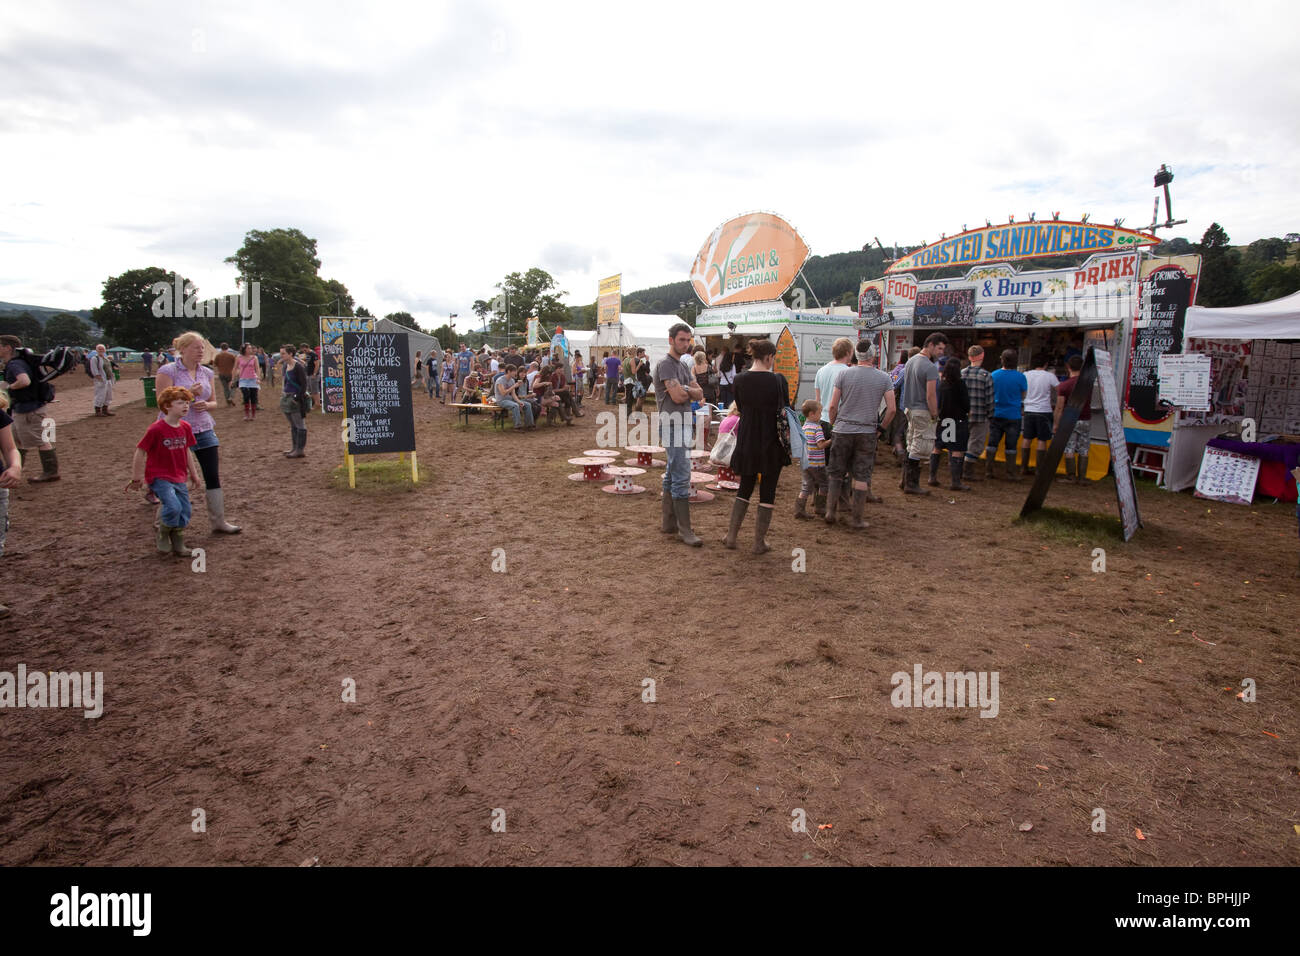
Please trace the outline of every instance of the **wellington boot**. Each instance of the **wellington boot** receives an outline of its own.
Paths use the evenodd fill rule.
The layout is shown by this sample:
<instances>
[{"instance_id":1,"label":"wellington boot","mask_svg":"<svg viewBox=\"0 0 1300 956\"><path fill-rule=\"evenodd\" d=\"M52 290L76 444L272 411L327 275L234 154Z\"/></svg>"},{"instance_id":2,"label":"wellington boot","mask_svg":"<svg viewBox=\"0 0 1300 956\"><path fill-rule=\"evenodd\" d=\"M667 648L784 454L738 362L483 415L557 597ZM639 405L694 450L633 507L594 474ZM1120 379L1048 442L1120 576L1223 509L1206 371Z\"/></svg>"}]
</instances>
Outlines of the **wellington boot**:
<instances>
[{"instance_id":1,"label":"wellington boot","mask_svg":"<svg viewBox=\"0 0 1300 956\"><path fill-rule=\"evenodd\" d=\"M224 489L219 488L206 490L206 502L211 524L211 531L216 532L231 534L239 533L241 528L227 522L224 516Z\"/></svg>"},{"instance_id":2,"label":"wellington boot","mask_svg":"<svg viewBox=\"0 0 1300 956\"><path fill-rule=\"evenodd\" d=\"M1064 461L1064 480L1071 482L1076 481L1075 470L1075 458L1067 457Z\"/></svg>"},{"instance_id":3,"label":"wellington boot","mask_svg":"<svg viewBox=\"0 0 1300 956\"><path fill-rule=\"evenodd\" d=\"M1032 445L1026 445L1023 449L1021 454L1022 462L1019 469L1021 475L1029 476L1034 474L1034 470L1030 464L1030 458L1032 450Z\"/></svg>"},{"instance_id":4,"label":"wellington boot","mask_svg":"<svg viewBox=\"0 0 1300 956\"><path fill-rule=\"evenodd\" d=\"M1077 482L1082 483L1086 482L1087 478L1088 455L1080 455L1077 459L1077 474L1076 478Z\"/></svg>"},{"instance_id":5,"label":"wellington boot","mask_svg":"<svg viewBox=\"0 0 1300 956\"><path fill-rule=\"evenodd\" d=\"M1008 460L1005 464L1006 472L1005 479L1010 482L1020 482L1022 479L1017 466L1014 460Z\"/></svg>"},{"instance_id":6,"label":"wellington boot","mask_svg":"<svg viewBox=\"0 0 1300 956\"><path fill-rule=\"evenodd\" d=\"M824 493L814 493L814 511L817 516L824 518L827 510L827 495Z\"/></svg>"},{"instance_id":7,"label":"wellington boot","mask_svg":"<svg viewBox=\"0 0 1300 956\"><path fill-rule=\"evenodd\" d=\"M970 486L962 483L963 461L954 459L950 461L950 476L951 480L950 489L956 491L968 491L972 490Z\"/></svg>"},{"instance_id":8,"label":"wellington boot","mask_svg":"<svg viewBox=\"0 0 1300 956\"><path fill-rule=\"evenodd\" d=\"M975 463L975 459L967 457L964 460L963 479L968 482L982 480L976 473Z\"/></svg>"},{"instance_id":9,"label":"wellington boot","mask_svg":"<svg viewBox=\"0 0 1300 956\"><path fill-rule=\"evenodd\" d=\"M702 547L703 541L692 531L689 499L684 498L672 499L678 527L678 536L684 543L693 547Z\"/></svg>"},{"instance_id":10,"label":"wellington boot","mask_svg":"<svg viewBox=\"0 0 1300 956\"><path fill-rule=\"evenodd\" d=\"M985 463L985 478L989 480L994 480L996 476L995 477L994 469L995 459L992 452L990 450L984 459Z\"/></svg>"},{"instance_id":11,"label":"wellington boot","mask_svg":"<svg viewBox=\"0 0 1300 956\"><path fill-rule=\"evenodd\" d=\"M102 417L103 413L102 406L94 406L94 417Z\"/></svg>"},{"instance_id":12,"label":"wellington boot","mask_svg":"<svg viewBox=\"0 0 1300 956\"><path fill-rule=\"evenodd\" d=\"M193 552L185 546L183 538L183 529L179 528L171 528L169 531L173 553L181 557L190 557Z\"/></svg>"},{"instance_id":13,"label":"wellington boot","mask_svg":"<svg viewBox=\"0 0 1300 956\"><path fill-rule=\"evenodd\" d=\"M673 500L670 493L665 492L661 500L661 514L662 518L661 531L666 534L676 534L677 530L677 521L675 513L673 509Z\"/></svg>"},{"instance_id":14,"label":"wellington boot","mask_svg":"<svg viewBox=\"0 0 1300 956\"><path fill-rule=\"evenodd\" d=\"M824 519L827 524L834 525L837 519L837 513L840 503L843 480L830 479L828 488L826 509Z\"/></svg>"},{"instance_id":15,"label":"wellington boot","mask_svg":"<svg viewBox=\"0 0 1300 956\"><path fill-rule=\"evenodd\" d=\"M865 490L865 501L868 503L878 504L883 502L882 498L871 493L870 485Z\"/></svg>"},{"instance_id":16,"label":"wellington boot","mask_svg":"<svg viewBox=\"0 0 1300 956\"><path fill-rule=\"evenodd\" d=\"M115 417L116 413L110 411L108 404L103 407L103 415L106 417Z\"/></svg>"},{"instance_id":17,"label":"wellington boot","mask_svg":"<svg viewBox=\"0 0 1300 956\"><path fill-rule=\"evenodd\" d=\"M795 519L809 519L811 516L806 512L807 498L803 496L797 496L794 514Z\"/></svg>"},{"instance_id":18,"label":"wellington boot","mask_svg":"<svg viewBox=\"0 0 1300 956\"><path fill-rule=\"evenodd\" d=\"M920 460L908 459L905 470L906 480L904 491L907 494L926 496L930 494L929 490L921 488L919 484L921 464Z\"/></svg>"},{"instance_id":19,"label":"wellington boot","mask_svg":"<svg viewBox=\"0 0 1300 956\"><path fill-rule=\"evenodd\" d=\"M724 540L724 547L734 550L737 546L737 537L749 506L748 500L737 497L733 503L728 532Z\"/></svg>"},{"instance_id":20,"label":"wellington boot","mask_svg":"<svg viewBox=\"0 0 1300 956\"><path fill-rule=\"evenodd\" d=\"M39 454L42 465L42 474L28 478L29 483L40 483L60 480L58 468L57 454L53 448L48 450L39 450Z\"/></svg>"},{"instance_id":21,"label":"wellington boot","mask_svg":"<svg viewBox=\"0 0 1300 956\"><path fill-rule=\"evenodd\" d=\"M771 550L766 541L766 534L770 526L774 510L773 506L760 503L756 515L754 544L752 553L761 554Z\"/></svg>"},{"instance_id":22,"label":"wellington boot","mask_svg":"<svg viewBox=\"0 0 1300 956\"><path fill-rule=\"evenodd\" d=\"M868 494L867 490L861 489L855 489L853 493L850 527L856 530L866 529L868 524L863 517L866 502L868 498Z\"/></svg>"},{"instance_id":23,"label":"wellington boot","mask_svg":"<svg viewBox=\"0 0 1300 956\"><path fill-rule=\"evenodd\" d=\"M156 524L156 548L161 553L168 554L172 553L172 541L170 536L172 529L160 524Z\"/></svg>"},{"instance_id":24,"label":"wellington boot","mask_svg":"<svg viewBox=\"0 0 1300 956\"><path fill-rule=\"evenodd\" d=\"M936 453L932 453L930 457L929 466L929 476L927 484L931 487L939 487L938 474L940 459L940 455Z\"/></svg>"}]
</instances>

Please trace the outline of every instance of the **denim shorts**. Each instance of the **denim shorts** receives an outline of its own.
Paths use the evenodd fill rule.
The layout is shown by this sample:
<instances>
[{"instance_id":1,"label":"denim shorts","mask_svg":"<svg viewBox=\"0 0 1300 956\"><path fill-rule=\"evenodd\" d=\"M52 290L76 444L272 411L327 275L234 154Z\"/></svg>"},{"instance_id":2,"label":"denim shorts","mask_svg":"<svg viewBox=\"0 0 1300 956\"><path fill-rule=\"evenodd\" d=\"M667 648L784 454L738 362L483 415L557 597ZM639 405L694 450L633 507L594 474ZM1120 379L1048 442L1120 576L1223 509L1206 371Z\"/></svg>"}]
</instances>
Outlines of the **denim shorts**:
<instances>
[{"instance_id":1,"label":"denim shorts","mask_svg":"<svg viewBox=\"0 0 1300 956\"><path fill-rule=\"evenodd\" d=\"M195 434L196 450L205 448L218 446L219 442L214 429L210 429Z\"/></svg>"}]
</instances>

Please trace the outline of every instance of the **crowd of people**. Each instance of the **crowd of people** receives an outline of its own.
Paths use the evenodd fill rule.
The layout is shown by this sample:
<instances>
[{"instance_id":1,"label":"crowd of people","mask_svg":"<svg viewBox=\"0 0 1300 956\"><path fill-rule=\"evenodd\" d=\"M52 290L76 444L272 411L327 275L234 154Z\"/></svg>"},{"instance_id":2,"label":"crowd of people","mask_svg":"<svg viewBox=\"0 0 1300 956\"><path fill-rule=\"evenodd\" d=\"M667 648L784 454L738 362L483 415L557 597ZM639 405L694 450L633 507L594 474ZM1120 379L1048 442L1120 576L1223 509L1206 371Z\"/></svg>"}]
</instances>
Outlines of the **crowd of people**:
<instances>
[{"instance_id":1,"label":"crowd of people","mask_svg":"<svg viewBox=\"0 0 1300 956\"><path fill-rule=\"evenodd\" d=\"M575 418L583 417L584 377L587 371L581 351L574 351L572 358L559 346L546 351L537 349L473 350L464 344L459 351L446 350L423 355L417 351L414 362L412 385L424 387L444 405L495 407L510 413L515 431L533 430L543 415L572 427Z\"/></svg>"}]
</instances>

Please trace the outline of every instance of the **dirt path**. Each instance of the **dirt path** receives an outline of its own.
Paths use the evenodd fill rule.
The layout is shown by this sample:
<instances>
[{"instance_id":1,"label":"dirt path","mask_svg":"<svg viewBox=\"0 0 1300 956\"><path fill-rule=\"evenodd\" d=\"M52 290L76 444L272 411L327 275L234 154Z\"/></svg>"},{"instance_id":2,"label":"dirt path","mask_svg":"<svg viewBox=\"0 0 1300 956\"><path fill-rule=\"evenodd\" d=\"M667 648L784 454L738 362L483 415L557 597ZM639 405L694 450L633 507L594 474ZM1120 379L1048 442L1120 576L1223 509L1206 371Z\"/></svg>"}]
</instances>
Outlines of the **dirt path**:
<instances>
[{"instance_id":1,"label":"dirt path","mask_svg":"<svg viewBox=\"0 0 1300 956\"><path fill-rule=\"evenodd\" d=\"M106 694L100 719L67 710L0 710L0 864L291 863L316 855L325 864L634 864L769 863L1297 865L1300 795L1295 517L1290 506L1231 507L1141 488L1144 528L1133 542L1065 536L1011 523L1028 488L981 481L973 493L904 500L892 464L880 464L866 534L791 518L798 474L783 473L768 556L721 549L730 503L726 496L693 512L707 546L691 550L659 535L656 497L616 498L567 480L568 459L595 445L595 420L523 434L454 426L451 411L418 396L416 419L424 481L417 487L339 487L337 424L312 416L306 461L284 460L289 426L271 411L246 424L238 407L217 413L228 514L245 532L213 538L200 505L189 538L205 549L206 571L152 553L149 507L123 492L133 447L154 414L137 401L106 421L56 413L64 481L15 492L5 602L13 606L0 669L102 671ZM892 707L893 674L922 670L999 672L997 717L969 708ZM1114 490L1102 481L1082 489L1055 488L1047 503L1114 515ZM1244 677L1256 681L1257 701L1236 700ZM1094 547L1106 549L1106 573L1093 573ZM506 832L492 832L493 809L504 810ZM1096 809L1105 810L1106 832L1093 832ZM808 832L791 831L802 809ZM200 808L207 832L191 829Z\"/></svg>"}]
</instances>

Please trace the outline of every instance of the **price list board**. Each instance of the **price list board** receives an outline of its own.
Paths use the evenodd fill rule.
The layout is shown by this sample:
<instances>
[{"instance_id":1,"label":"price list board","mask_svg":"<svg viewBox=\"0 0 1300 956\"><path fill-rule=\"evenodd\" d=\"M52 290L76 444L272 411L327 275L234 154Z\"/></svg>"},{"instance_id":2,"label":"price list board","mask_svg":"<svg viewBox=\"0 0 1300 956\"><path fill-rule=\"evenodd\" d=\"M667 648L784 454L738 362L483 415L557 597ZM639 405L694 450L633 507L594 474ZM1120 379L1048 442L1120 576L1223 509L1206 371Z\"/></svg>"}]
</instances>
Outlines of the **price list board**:
<instances>
[{"instance_id":1,"label":"price list board","mask_svg":"<svg viewBox=\"0 0 1300 956\"><path fill-rule=\"evenodd\" d=\"M348 426L348 453L352 455L413 452L415 445L408 337L402 334L344 332L342 336L342 356L345 373L344 403Z\"/></svg>"},{"instance_id":2,"label":"price list board","mask_svg":"<svg viewBox=\"0 0 1300 956\"><path fill-rule=\"evenodd\" d=\"M1249 505L1252 501L1260 468L1260 458L1220 449L1207 447L1204 452L1195 487L1196 496L1219 501Z\"/></svg>"}]
</instances>

